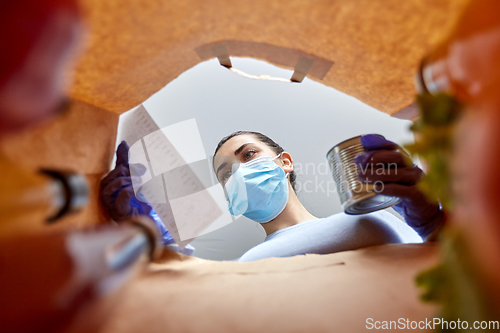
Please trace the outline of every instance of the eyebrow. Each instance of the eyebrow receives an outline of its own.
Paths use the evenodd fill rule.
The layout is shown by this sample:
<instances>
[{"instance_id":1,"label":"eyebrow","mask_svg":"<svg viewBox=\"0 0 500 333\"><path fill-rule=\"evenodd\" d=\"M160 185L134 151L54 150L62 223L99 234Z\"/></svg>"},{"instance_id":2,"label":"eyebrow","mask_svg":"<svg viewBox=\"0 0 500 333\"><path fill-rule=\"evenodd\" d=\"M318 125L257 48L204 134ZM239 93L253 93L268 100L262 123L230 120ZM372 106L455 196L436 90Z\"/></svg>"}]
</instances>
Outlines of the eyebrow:
<instances>
[{"instance_id":1,"label":"eyebrow","mask_svg":"<svg viewBox=\"0 0 500 333\"><path fill-rule=\"evenodd\" d=\"M246 143L242 145L236 150L235 149L234 155L236 156L240 154L241 152L247 145L254 144L253 142L249 142L251 143Z\"/></svg>"}]
</instances>

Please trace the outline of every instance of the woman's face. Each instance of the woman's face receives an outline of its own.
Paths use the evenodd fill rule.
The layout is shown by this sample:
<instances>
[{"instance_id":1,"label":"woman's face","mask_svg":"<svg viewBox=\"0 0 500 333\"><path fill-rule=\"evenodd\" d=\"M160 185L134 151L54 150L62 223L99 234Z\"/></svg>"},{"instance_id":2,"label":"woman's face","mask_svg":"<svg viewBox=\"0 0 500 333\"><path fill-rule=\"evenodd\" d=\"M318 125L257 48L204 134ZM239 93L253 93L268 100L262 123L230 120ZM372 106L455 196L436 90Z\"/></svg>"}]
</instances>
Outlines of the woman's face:
<instances>
[{"instance_id":1,"label":"woman's face","mask_svg":"<svg viewBox=\"0 0 500 333\"><path fill-rule=\"evenodd\" d=\"M223 144L214 158L214 169L216 173L218 181L224 186L232 173L233 164L237 167L239 163L245 163L257 158L267 156L275 158L278 155L267 145L251 134L244 134L233 137ZM293 171L293 163L289 154L284 152L281 157L275 160L276 163L282 167L286 173Z\"/></svg>"}]
</instances>

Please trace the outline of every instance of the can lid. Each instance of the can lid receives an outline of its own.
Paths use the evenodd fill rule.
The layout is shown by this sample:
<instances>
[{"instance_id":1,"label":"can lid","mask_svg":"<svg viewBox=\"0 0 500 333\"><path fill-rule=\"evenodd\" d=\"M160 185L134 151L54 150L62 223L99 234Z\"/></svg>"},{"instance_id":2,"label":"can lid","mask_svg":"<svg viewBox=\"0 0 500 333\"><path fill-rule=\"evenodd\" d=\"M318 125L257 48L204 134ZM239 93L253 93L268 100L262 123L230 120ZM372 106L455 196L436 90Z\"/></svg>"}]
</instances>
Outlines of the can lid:
<instances>
[{"instance_id":1,"label":"can lid","mask_svg":"<svg viewBox=\"0 0 500 333\"><path fill-rule=\"evenodd\" d=\"M400 198L387 196L371 192L370 194L361 199L359 197L355 200L350 201L346 202L343 206L345 213L349 215L354 215L367 214L376 211L388 208L399 203L401 200Z\"/></svg>"}]
</instances>

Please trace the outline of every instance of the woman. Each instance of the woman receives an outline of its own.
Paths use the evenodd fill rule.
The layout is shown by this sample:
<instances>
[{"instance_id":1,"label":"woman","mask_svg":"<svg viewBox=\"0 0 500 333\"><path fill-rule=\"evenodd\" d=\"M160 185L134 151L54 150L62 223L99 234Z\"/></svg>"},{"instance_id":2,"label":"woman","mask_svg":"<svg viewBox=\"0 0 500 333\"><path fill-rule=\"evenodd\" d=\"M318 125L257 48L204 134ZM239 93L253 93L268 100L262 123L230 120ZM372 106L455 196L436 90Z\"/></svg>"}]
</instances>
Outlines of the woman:
<instances>
[{"instance_id":1,"label":"woman","mask_svg":"<svg viewBox=\"0 0 500 333\"><path fill-rule=\"evenodd\" d=\"M359 216L352 216L341 213L325 218L317 218L308 212L297 197L294 189L296 176L293 169L293 161L291 155L269 137L257 132L239 131L224 138L219 142L214 155L214 171L227 196L230 213L236 216L242 215L261 224L267 235L265 241L246 252L238 261L252 261L269 257L285 257L308 253L325 254L390 243L398 243L418 240L405 235L403 223L389 212L381 211ZM378 135L367 135L362 137L362 142L368 152L357 156L355 160L363 170L369 170L371 174L360 174L360 180L385 183L383 187L378 189L381 194L402 197L402 201L395 209L403 215L407 223L423 238L427 238L437 230L444 220L444 215L439 205L429 203L415 186L423 172L416 166L407 166L405 160L395 144ZM141 203L133 197L132 186L123 186L127 181L122 178L129 176L126 158L128 152L122 144L117 151L117 167L102 181L102 199L114 219L122 219L132 214L149 214L151 210L145 203ZM381 166L394 166L398 169L388 169L383 172L378 172ZM121 159L124 163L119 165Z\"/></svg>"},{"instance_id":2,"label":"woman","mask_svg":"<svg viewBox=\"0 0 500 333\"><path fill-rule=\"evenodd\" d=\"M267 235L265 241L246 252L239 261L251 261L269 257L286 257L301 254L311 253L324 254L389 243L399 243L405 240L400 228L401 221L388 212L381 211L359 216L352 216L342 213L319 219L309 213L298 199L294 189L295 181L292 158L280 145L261 133L240 131L226 137L220 141L214 155L214 168L217 178L227 192L230 213L234 215L242 215L261 224ZM415 166L406 167L402 156L395 144L377 135L368 135L363 137L363 142L371 151L357 157L356 162L360 162L362 169L372 171L368 178L372 181L380 180L388 184L391 179L387 177L392 175L393 186L399 186L396 190L403 192L400 186L405 186L408 193L415 191L414 185L423 172ZM368 163L380 166L381 164L402 166L397 170L386 170L386 172L375 172ZM430 209L434 208L432 215L442 213L438 206L427 203ZM378 154L374 154L374 148L379 148ZM438 226L439 222L432 225Z\"/></svg>"}]
</instances>

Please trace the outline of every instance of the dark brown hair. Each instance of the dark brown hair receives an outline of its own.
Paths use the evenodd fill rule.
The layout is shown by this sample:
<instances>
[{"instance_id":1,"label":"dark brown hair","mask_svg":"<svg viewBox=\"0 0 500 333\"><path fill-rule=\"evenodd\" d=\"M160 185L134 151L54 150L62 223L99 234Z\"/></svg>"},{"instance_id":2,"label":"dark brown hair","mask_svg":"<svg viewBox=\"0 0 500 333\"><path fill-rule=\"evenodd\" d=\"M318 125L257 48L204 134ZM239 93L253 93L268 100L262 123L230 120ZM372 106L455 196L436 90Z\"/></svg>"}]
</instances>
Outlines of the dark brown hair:
<instances>
[{"instance_id":1,"label":"dark brown hair","mask_svg":"<svg viewBox=\"0 0 500 333\"><path fill-rule=\"evenodd\" d=\"M214 154L214 158L221 146L225 143L232 138L241 135L252 135L256 137L260 141L265 144L269 147L277 154L284 152L284 149L278 144L270 138L262 133L250 131L237 131L221 139L216 148ZM296 190L296 176L295 171L291 171L289 175L289 180L292 187L295 192Z\"/></svg>"}]
</instances>

